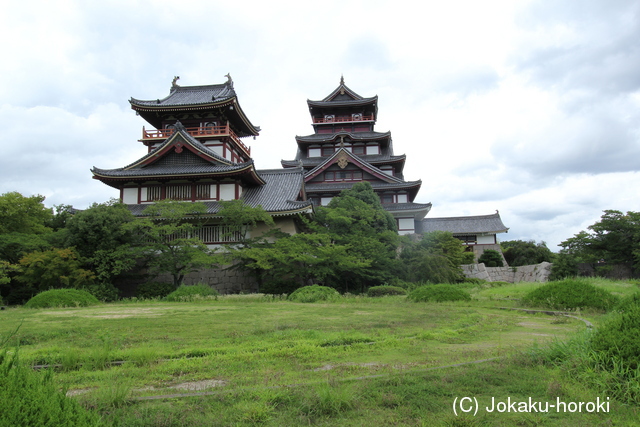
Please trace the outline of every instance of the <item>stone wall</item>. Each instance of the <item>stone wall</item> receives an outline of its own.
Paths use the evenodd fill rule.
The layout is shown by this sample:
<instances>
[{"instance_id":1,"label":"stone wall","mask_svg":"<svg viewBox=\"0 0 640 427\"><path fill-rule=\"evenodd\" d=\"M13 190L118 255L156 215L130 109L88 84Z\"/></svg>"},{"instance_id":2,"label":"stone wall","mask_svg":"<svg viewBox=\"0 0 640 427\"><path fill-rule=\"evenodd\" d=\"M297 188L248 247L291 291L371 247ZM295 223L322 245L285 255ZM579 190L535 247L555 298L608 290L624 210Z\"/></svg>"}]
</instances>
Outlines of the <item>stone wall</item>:
<instances>
[{"instance_id":1,"label":"stone wall","mask_svg":"<svg viewBox=\"0 0 640 427\"><path fill-rule=\"evenodd\" d=\"M552 263L544 262L540 264L514 267L486 267L484 263L464 265L462 267L464 273L467 278L476 278L486 280L491 282L502 281L511 283L522 282L546 282L551 272Z\"/></svg>"},{"instance_id":2,"label":"stone wall","mask_svg":"<svg viewBox=\"0 0 640 427\"><path fill-rule=\"evenodd\" d=\"M235 294L243 292L249 293L258 291L258 286L255 278L251 275L244 271L238 270L210 269L204 269L199 271L186 274L183 282L185 285L206 284L217 290L221 294ZM173 279L171 275L167 274L162 274L153 279L154 282L163 282L172 283Z\"/></svg>"}]
</instances>

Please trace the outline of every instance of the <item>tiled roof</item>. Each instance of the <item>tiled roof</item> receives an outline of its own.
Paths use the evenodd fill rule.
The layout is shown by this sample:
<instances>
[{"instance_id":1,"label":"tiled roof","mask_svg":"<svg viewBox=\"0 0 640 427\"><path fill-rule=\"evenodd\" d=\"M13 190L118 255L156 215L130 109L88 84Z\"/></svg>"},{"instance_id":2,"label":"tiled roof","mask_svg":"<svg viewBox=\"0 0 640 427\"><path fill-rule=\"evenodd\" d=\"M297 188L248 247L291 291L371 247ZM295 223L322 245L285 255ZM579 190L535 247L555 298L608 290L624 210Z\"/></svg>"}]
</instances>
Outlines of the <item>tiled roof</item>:
<instances>
[{"instance_id":1,"label":"tiled roof","mask_svg":"<svg viewBox=\"0 0 640 427\"><path fill-rule=\"evenodd\" d=\"M227 83L221 84L198 86L177 86L172 88L170 95L162 99L152 100L139 100L131 97L130 103L134 106L157 107L167 107L208 104L217 103L234 98L236 94L232 86Z\"/></svg>"},{"instance_id":2,"label":"tiled roof","mask_svg":"<svg viewBox=\"0 0 640 427\"><path fill-rule=\"evenodd\" d=\"M252 187L245 190L242 198L249 206L254 207L260 206L274 216L294 214L304 212L312 212L312 201L297 201L303 182L303 172L301 168L290 168L288 169L281 169L263 170L257 171L261 178L266 182L264 185ZM132 205L128 205L129 210L136 216L144 216L143 211L149 205L145 204L136 204ZM203 202L207 207L207 213L214 215L219 212L221 205L219 202Z\"/></svg>"},{"instance_id":3,"label":"tiled roof","mask_svg":"<svg viewBox=\"0 0 640 427\"><path fill-rule=\"evenodd\" d=\"M356 93L344 84L344 79L341 77L340 85L321 101L316 101L308 100L307 102L309 106L324 107L349 106L359 105L376 104L378 97L376 96L368 98L364 98Z\"/></svg>"},{"instance_id":4,"label":"tiled roof","mask_svg":"<svg viewBox=\"0 0 640 427\"><path fill-rule=\"evenodd\" d=\"M231 165L232 162L224 158L207 147L200 142L188 133L184 127L180 122L176 122L174 129L174 133L155 149L151 151L141 158L124 167L124 169L128 169L145 162L149 159L155 156L166 147L173 143L179 136L186 142L194 148L219 162L224 164Z\"/></svg>"},{"instance_id":5,"label":"tiled roof","mask_svg":"<svg viewBox=\"0 0 640 427\"><path fill-rule=\"evenodd\" d=\"M476 216L449 217L433 218L425 218L422 222L422 226L420 232L443 231L447 231L456 234L467 234L500 233L509 231L503 223L498 212L494 213L496 214Z\"/></svg>"},{"instance_id":6,"label":"tiled roof","mask_svg":"<svg viewBox=\"0 0 640 427\"><path fill-rule=\"evenodd\" d=\"M162 124L163 117L170 112L180 112L197 110L203 112L218 110L230 121L238 137L255 136L259 135L260 127L252 124L240 106L230 76L229 80L222 84L198 86L180 86L176 85L172 87L168 96L162 99L148 100L130 99L131 107L153 126L159 129Z\"/></svg>"},{"instance_id":7,"label":"tiled roof","mask_svg":"<svg viewBox=\"0 0 640 427\"><path fill-rule=\"evenodd\" d=\"M397 162L404 162L406 159L406 155L393 156L386 154L380 154L378 155L359 155L360 158L373 165L384 165ZM314 157L310 158L306 157L298 157L293 160L282 160L281 163L284 167L298 166L300 161L304 167L314 167L325 161L327 157Z\"/></svg>"},{"instance_id":8,"label":"tiled roof","mask_svg":"<svg viewBox=\"0 0 640 427\"><path fill-rule=\"evenodd\" d=\"M102 169L94 167L91 172L98 178L115 179L132 178L164 178L209 175L234 175L248 173L254 175L249 181L260 184L260 178L255 176L253 160L243 163L235 164L223 158L202 144L188 133L178 121L173 135L166 139L159 147L127 166L115 169ZM196 155L186 147L182 147L180 155L173 151L172 145L185 143L197 152L205 155L204 157ZM163 155L158 157L159 152Z\"/></svg>"},{"instance_id":9,"label":"tiled roof","mask_svg":"<svg viewBox=\"0 0 640 427\"><path fill-rule=\"evenodd\" d=\"M395 216L404 216L408 215L412 216L419 221L423 219L428 213L431 210L432 204L430 203L423 204L419 203L395 203L387 204L383 203L382 206L385 210L391 213Z\"/></svg>"},{"instance_id":10,"label":"tiled roof","mask_svg":"<svg viewBox=\"0 0 640 427\"><path fill-rule=\"evenodd\" d=\"M426 208L431 208L433 204L429 203L424 204L418 203L396 203L384 204L383 202L382 206L386 209L384 210L393 211L414 210L418 210Z\"/></svg>"},{"instance_id":11,"label":"tiled roof","mask_svg":"<svg viewBox=\"0 0 640 427\"><path fill-rule=\"evenodd\" d=\"M174 166L153 164L147 167L127 170L122 168L106 170L93 167L92 171L95 175L103 177L123 178L130 177L150 177L185 176L209 174L224 174L236 171L242 171L253 165L253 161L244 163L231 165L217 165L211 164L189 165L182 165Z\"/></svg>"},{"instance_id":12,"label":"tiled roof","mask_svg":"<svg viewBox=\"0 0 640 427\"><path fill-rule=\"evenodd\" d=\"M306 187L307 193L330 192L338 192L344 189L351 188L355 182L337 182L339 183L323 184L307 184ZM422 185L420 180L416 181L408 181L395 183L370 182L374 190L401 190Z\"/></svg>"},{"instance_id":13,"label":"tiled roof","mask_svg":"<svg viewBox=\"0 0 640 427\"><path fill-rule=\"evenodd\" d=\"M356 164L360 164L360 167L372 174L378 176L378 178L388 182L403 182L403 180L397 177L387 174L375 166L372 165L362 158L355 154L348 151L344 148L341 148L334 153L305 174L305 179L310 179L319 172L326 166L335 163L335 159L344 154L348 157Z\"/></svg>"},{"instance_id":14,"label":"tiled roof","mask_svg":"<svg viewBox=\"0 0 640 427\"><path fill-rule=\"evenodd\" d=\"M392 132L378 132L374 131L360 132L339 132L328 134L313 134L305 136L296 136L296 140L300 142L320 143L325 142L335 141L339 135L345 135L356 141L379 140L381 139L390 138Z\"/></svg>"}]
</instances>

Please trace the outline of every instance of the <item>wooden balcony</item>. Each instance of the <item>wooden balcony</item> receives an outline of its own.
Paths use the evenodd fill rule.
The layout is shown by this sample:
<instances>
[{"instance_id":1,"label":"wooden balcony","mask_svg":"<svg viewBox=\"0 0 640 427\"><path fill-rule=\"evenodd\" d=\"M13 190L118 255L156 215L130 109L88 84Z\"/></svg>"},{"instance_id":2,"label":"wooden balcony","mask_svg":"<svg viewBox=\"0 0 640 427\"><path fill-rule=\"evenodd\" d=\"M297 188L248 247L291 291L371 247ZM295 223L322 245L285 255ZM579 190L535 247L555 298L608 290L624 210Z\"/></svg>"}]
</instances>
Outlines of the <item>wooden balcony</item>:
<instances>
[{"instance_id":1,"label":"wooden balcony","mask_svg":"<svg viewBox=\"0 0 640 427\"><path fill-rule=\"evenodd\" d=\"M195 138L202 139L214 137L227 137L234 141L240 150L250 157L250 147L246 146L229 126L210 126L206 127L195 127L185 128L188 133ZM166 139L172 135L175 129L158 129L146 130L143 125L142 138L140 141L145 142L161 139Z\"/></svg>"},{"instance_id":2,"label":"wooden balcony","mask_svg":"<svg viewBox=\"0 0 640 427\"><path fill-rule=\"evenodd\" d=\"M313 118L313 124L334 123L357 122L368 121L373 121L374 119L373 115L349 115L345 116L337 116L333 117Z\"/></svg>"}]
</instances>

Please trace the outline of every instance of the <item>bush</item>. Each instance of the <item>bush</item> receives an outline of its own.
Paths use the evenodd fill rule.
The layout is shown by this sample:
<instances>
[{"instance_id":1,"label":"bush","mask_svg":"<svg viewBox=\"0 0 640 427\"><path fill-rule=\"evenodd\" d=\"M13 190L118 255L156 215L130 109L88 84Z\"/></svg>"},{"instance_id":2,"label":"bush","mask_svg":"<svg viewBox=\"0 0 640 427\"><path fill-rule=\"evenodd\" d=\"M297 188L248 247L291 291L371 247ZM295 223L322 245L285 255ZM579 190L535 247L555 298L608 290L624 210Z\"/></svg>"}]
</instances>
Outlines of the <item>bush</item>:
<instances>
[{"instance_id":1,"label":"bush","mask_svg":"<svg viewBox=\"0 0 640 427\"><path fill-rule=\"evenodd\" d=\"M424 285L417 288L408 294L407 298L415 302L425 302L430 301L434 302L453 301L466 301L471 300L470 294L463 290L456 287L457 286L446 284L438 284L436 285Z\"/></svg>"},{"instance_id":2,"label":"bush","mask_svg":"<svg viewBox=\"0 0 640 427\"><path fill-rule=\"evenodd\" d=\"M484 263L486 267L503 267L503 259L501 253L495 250L485 249L483 253L478 259L478 263Z\"/></svg>"},{"instance_id":3,"label":"bush","mask_svg":"<svg viewBox=\"0 0 640 427\"><path fill-rule=\"evenodd\" d=\"M392 295L406 295L407 291L401 287L393 286L383 285L381 286L375 286L368 289L367 294L370 297L378 297Z\"/></svg>"},{"instance_id":4,"label":"bush","mask_svg":"<svg viewBox=\"0 0 640 427\"><path fill-rule=\"evenodd\" d=\"M340 298L340 294L334 289L329 287L317 285L301 287L289 295L288 300L297 302L310 303L321 301L334 301Z\"/></svg>"},{"instance_id":5,"label":"bush","mask_svg":"<svg viewBox=\"0 0 640 427\"><path fill-rule=\"evenodd\" d=\"M626 297L621 300L619 304L615 306L615 311L621 313L627 312L637 306L640 306L640 293L637 293Z\"/></svg>"},{"instance_id":6,"label":"bush","mask_svg":"<svg viewBox=\"0 0 640 427\"><path fill-rule=\"evenodd\" d=\"M219 294L216 290L205 284L197 284L195 285L182 285L165 297L165 301L182 302L187 302L205 298L206 297L213 297L218 298Z\"/></svg>"},{"instance_id":7,"label":"bush","mask_svg":"<svg viewBox=\"0 0 640 427\"><path fill-rule=\"evenodd\" d=\"M141 299L162 298L166 297L172 292L176 290L175 286L171 283L148 282L139 284L136 290L136 296Z\"/></svg>"},{"instance_id":8,"label":"bush","mask_svg":"<svg viewBox=\"0 0 640 427\"><path fill-rule=\"evenodd\" d=\"M627 364L630 369L638 369L640 365L640 324L640 306L636 300L635 304L628 304L624 312L614 314L603 326L596 330L592 338L592 346L593 350L604 354L608 360L618 359Z\"/></svg>"},{"instance_id":9,"label":"bush","mask_svg":"<svg viewBox=\"0 0 640 427\"><path fill-rule=\"evenodd\" d=\"M598 288L581 279L566 279L562 281L551 282L536 289L530 292L522 299L522 303L527 306L535 306L561 310L572 310L582 308L591 308L604 311L611 310L618 302L618 298L606 290Z\"/></svg>"},{"instance_id":10,"label":"bush","mask_svg":"<svg viewBox=\"0 0 640 427\"><path fill-rule=\"evenodd\" d=\"M118 300L120 295L120 291L111 283L99 283L86 286L82 288L93 295L100 301L106 302L110 302Z\"/></svg>"},{"instance_id":11,"label":"bush","mask_svg":"<svg viewBox=\"0 0 640 427\"><path fill-rule=\"evenodd\" d=\"M549 279L552 280L560 280L564 279L578 276L579 271L578 267L578 263L574 255L560 252L557 256L552 265L551 272Z\"/></svg>"},{"instance_id":12,"label":"bush","mask_svg":"<svg viewBox=\"0 0 640 427\"><path fill-rule=\"evenodd\" d=\"M99 304L98 299L85 290L69 289L54 289L48 291L42 292L30 299L24 306L28 308L70 307L84 307Z\"/></svg>"}]
</instances>

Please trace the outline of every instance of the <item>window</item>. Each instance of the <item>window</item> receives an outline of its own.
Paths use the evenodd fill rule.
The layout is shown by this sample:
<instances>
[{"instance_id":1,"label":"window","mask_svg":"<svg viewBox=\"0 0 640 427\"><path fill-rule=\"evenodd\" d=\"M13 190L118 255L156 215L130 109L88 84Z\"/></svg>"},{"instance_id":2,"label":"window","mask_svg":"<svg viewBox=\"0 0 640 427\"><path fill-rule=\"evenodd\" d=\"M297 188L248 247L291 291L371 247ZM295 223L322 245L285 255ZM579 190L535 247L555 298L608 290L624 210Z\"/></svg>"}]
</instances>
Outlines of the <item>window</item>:
<instances>
[{"instance_id":1,"label":"window","mask_svg":"<svg viewBox=\"0 0 640 427\"><path fill-rule=\"evenodd\" d=\"M382 204L393 203L406 203L408 202L408 198L407 194L402 194L386 193L380 196Z\"/></svg>"},{"instance_id":2,"label":"window","mask_svg":"<svg viewBox=\"0 0 640 427\"><path fill-rule=\"evenodd\" d=\"M234 229L233 227L218 225L206 225L194 233L194 237L199 238L204 243L212 244L219 243L229 243L242 241L245 234L246 229Z\"/></svg>"},{"instance_id":3,"label":"window","mask_svg":"<svg viewBox=\"0 0 640 427\"><path fill-rule=\"evenodd\" d=\"M333 122L335 118L335 115L325 115L324 117L324 121L327 122Z\"/></svg>"},{"instance_id":4,"label":"window","mask_svg":"<svg viewBox=\"0 0 640 427\"><path fill-rule=\"evenodd\" d=\"M453 236L460 240L464 243L468 245L471 244L475 244L477 243L477 239L476 235L457 235Z\"/></svg>"},{"instance_id":5,"label":"window","mask_svg":"<svg viewBox=\"0 0 640 427\"><path fill-rule=\"evenodd\" d=\"M352 114L352 120L356 121L363 120L363 115L360 113L356 113L358 114Z\"/></svg>"},{"instance_id":6,"label":"window","mask_svg":"<svg viewBox=\"0 0 640 427\"><path fill-rule=\"evenodd\" d=\"M379 154L379 145L377 144L370 144L372 145L367 145L366 150L366 154L369 155L374 155Z\"/></svg>"},{"instance_id":7,"label":"window","mask_svg":"<svg viewBox=\"0 0 640 427\"><path fill-rule=\"evenodd\" d=\"M322 149L322 156L324 157L332 155L335 151L335 147L332 145L330 146L323 146Z\"/></svg>"},{"instance_id":8,"label":"window","mask_svg":"<svg viewBox=\"0 0 640 427\"><path fill-rule=\"evenodd\" d=\"M363 145L354 145L352 148L352 152L357 155L365 155L366 151L365 150L365 146Z\"/></svg>"},{"instance_id":9,"label":"window","mask_svg":"<svg viewBox=\"0 0 640 427\"><path fill-rule=\"evenodd\" d=\"M212 184L197 184L196 187L196 199L201 200L209 200L215 198L215 194L213 198L211 194L212 186Z\"/></svg>"},{"instance_id":10,"label":"window","mask_svg":"<svg viewBox=\"0 0 640 427\"><path fill-rule=\"evenodd\" d=\"M161 200L162 194L162 188L159 186L153 186L151 187L147 187L146 190L146 199L143 200L145 201L154 201Z\"/></svg>"},{"instance_id":11,"label":"window","mask_svg":"<svg viewBox=\"0 0 640 427\"><path fill-rule=\"evenodd\" d=\"M320 157L322 156L321 149L319 148L309 148L308 151L308 157Z\"/></svg>"},{"instance_id":12,"label":"window","mask_svg":"<svg viewBox=\"0 0 640 427\"><path fill-rule=\"evenodd\" d=\"M329 171L324 173L325 181L360 181L363 179L363 175L362 171Z\"/></svg>"},{"instance_id":13,"label":"window","mask_svg":"<svg viewBox=\"0 0 640 427\"><path fill-rule=\"evenodd\" d=\"M186 185L174 185L166 187L166 198L176 200L191 200L191 193L192 187L188 184Z\"/></svg>"}]
</instances>

